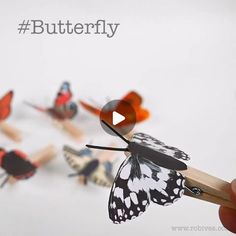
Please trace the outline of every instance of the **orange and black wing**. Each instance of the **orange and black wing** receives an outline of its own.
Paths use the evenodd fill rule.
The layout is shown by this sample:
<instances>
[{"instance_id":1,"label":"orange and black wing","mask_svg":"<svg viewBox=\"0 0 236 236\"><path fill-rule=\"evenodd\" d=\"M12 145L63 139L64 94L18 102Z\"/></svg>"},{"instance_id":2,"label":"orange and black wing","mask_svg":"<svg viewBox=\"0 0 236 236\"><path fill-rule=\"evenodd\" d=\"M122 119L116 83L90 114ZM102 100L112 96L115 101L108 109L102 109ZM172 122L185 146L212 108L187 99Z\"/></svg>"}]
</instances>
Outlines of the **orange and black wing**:
<instances>
[{"instance_id":1,"label":"orange and black wing","mask_svg":"<svg viewBox=\"0 0 236 236\"><path fill-rule=\"evenodd\" d=\"M149 111L146 109L142 107L142 104L143 100L141 96L141 95L134 91L130 91L127 95L123 97L122 101L124 101L128 103L132 106L135 111L136 115L136 122L141 122L147 119L150 115ZM121 109L122 111L122 104L118 104L117 109L117 110ZM129 116L129 114L126 115ZM130 115L132 115L131 113Z\"/></svg>"},{"instance_id":2,"label":"orange and black wing","mask_svg":"<svg viewBox=\"0 0 236 236\"><path fill-rule=\"evenodd\" d=\"M0 121L4 120L10 115L11 109L11 105L12 99L14 94L13 91L9 91L0 101Z\"/></svg>"},{"instance_id":3,"label":"orange and black wing","mask_svg":"<svg viewBox=\"0 0 236 236\"><path fill-rule=\"evenodd\" d=\"M140 107L142 103L143 99L142 100L141 94L140 96L137 92L133 91L131 91L121 99L123 100L121 101L125 101L128 102L131 106L136 107Z\"/></svg>"},{"instance_id":4,"label":"orange and black wing","mask_svg":"<svg viewBox=\"0 0 236 236\"><path fill-rule=\"evenodd\" d=\"M71 101L72 96L72 92L71 91L69 82L63 82L63 84L62 84L55 100L54 105L56 107L63 106L67 104Z\"/></svg>"}]
</instances>

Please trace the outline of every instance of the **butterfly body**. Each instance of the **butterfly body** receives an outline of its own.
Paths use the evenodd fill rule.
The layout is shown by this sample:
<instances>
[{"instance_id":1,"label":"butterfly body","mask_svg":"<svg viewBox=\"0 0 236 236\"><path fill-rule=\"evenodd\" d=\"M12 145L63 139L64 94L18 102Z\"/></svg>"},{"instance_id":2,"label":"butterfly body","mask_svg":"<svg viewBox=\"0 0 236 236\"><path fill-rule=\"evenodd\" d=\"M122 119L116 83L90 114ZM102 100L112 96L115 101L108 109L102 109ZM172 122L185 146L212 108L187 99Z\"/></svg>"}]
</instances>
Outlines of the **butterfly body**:
<instances>
[{"instance_id":1,"label":"butterfly body","mask_svg":"<svg viewBox=\"0 0 236 236\"><path fill-rule=\"evenodd\" d=\"M83 149L79 151L77 151L67 146L64 146L63 151L64 149L64 155L67 162L70 166L75 172L75 174L71 174L70 176L79 176L79 180L82 180L79 182L81 182L85 184L89 181L88 180L92 182L102 186L111 187L112 183L114 179L111 172L112 170L113 169L109 169L105 166L109 163L108 162L104 163L100 163L98 159L94 157L93 158L93 153L88 149Z\"/></svg>"},{"instance_id":2,"label":"butterfly body","mask_svg":"<svg viewBox=\"0 0 236 236\"><path fill-rule=\"evenodd\" d=\"M77 115L78 109L76 103L72 102L69 102L68 104L61 106L56 106L52 108L47 109L47 113L52 117L56 119L62 120L67 119L71 119Z\"/></svg>"},{"instance_id":3,"label":"butterfly body","mask_svg":"<svg viewBox=\"0 0 236 236\"><path fill-rule=\"evenodd\" d=\"M7 177L11 176L19 180L27 179L31 177L35 174L37 167L37 165L28 160L26 154L23 153L17 150L15 150L7 152L6 151L1 149L0 152L0 166L5 170L5 174Z\"/></svg>"}]
</instances>

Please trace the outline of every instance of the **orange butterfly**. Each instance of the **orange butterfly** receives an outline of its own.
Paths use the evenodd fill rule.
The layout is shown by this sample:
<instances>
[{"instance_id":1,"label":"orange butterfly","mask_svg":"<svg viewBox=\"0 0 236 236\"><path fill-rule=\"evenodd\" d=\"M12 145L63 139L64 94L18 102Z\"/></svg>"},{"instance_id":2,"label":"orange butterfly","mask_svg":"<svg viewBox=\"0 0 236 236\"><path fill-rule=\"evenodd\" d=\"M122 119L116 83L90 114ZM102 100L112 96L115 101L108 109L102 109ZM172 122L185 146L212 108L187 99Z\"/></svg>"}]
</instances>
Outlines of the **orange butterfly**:
<instances>
[{"instance_id":1,"label":"orange butterfly","mask_svg":"<svg viewBox=\"0 0 236 236\"><path fill-rule=\"evenodd\" d=\"M132 91L125 96L121 99L121 100L126 102L130 104L133 108L136 114L136 122L141 122L147 119L150 115L149 111L146 109L142 107L143 98L136 92ZM125 114L126 119L125 120L125 121L117 125L120 126L126 126L132 124L134 120L133 118L133 114L127 114L122 106L123 105L118 103L115 109L116 111L122 110L122 113ZM101 112L101 109L98 107L93 106L83 101L80 101L80 104L88 111L96 115L97 116L99 116ZM113 110L114 112L114 107L113 109L107 111L105 115L104 120L108 121L112 115Z\"/></svg>"},{"instance_id":2,"label":"orange butterfly","mask_svg":"<svg viewBox=\"0 0 236 236\"><path fill-rule=\"evenodd\" d=\"M11 111L11 105L12 99L14 94L13 91L9 91L5 96L2 96L4 97L0 99L0 121L3 121L4 120L10 115Z\"/></svg>"}]
</instances>

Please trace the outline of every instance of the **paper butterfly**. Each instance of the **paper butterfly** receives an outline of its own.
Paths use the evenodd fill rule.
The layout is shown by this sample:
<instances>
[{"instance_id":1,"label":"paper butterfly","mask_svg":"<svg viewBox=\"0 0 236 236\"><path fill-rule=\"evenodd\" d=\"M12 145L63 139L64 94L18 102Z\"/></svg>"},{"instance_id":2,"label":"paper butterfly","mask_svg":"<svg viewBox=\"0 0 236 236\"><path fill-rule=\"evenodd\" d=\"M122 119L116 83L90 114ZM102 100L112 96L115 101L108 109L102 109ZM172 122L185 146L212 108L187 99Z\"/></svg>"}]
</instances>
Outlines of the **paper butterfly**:
<instances>
[{"instance_id":1,"label":"paper butterfly","mask_svg":"<svg viewBox=\"0 0 236 236\"><path fill-rule=\"evenodd\" d=\"M92 148L112 150L125 151L128 156L121 165L118 171L111 189L108 206L109 208L109 218L115 223L121 223L135 218L143 213L151 203L155 203L164 206L170 205L179 199L183 195L185 188L185 178L177 171L187 169L186 164L179 160L189 160L189 156L185 153L177 148L165 145L164 143L144 133L135 133L132 137L130 141L126 139L122 136L108 124L104 121L101 121L128 144L128 148L115 148L86 145L87 147Z\"/></svg>"},{"instance_id":2,"label":"paper butterfly","mask_svg":"<svg viewBox=\"0 0 236 236\"><path fill-rule=\"evenodd\" d=\"M52 117L60 120L67 119L71 119L77 114L78 110L77 104L75 102L71 101L72 95L72 93L70 89L70 85L68 82L64 82L60 88L60 89L54 102L54 106L51 108L44 108L36 106L28 102L26 102L26 104L38 110L39 111L44 112L46 113Z\"/></svg>"},{"instance_id":3,"label":"paper butterfly","mask_svg":"<svg viewBox=\"0 0 236 236\"><path fill-rule=\"evenodd\" d=\"M76 173L71 174L69 175L70 177L79 176L79 179L82 184L87 184L88 180L98 185L107 187L111 187L111 186L113 182L114 178L112 175L112 169L113 163L109 161L107 161L103 163L100 162L98 158L94 157L94 155L92 151L87 148L77 151L68 146L64 146L63 148L64 154L66 160L69 165Z\"/></svg>"},{"instance_id":4,"label":"paper butterfly","mask_svg":"<svg viewBox=\"0 0 236 236\"><path fill-rule=\"evenodd\" d=\"M6 119L7 119L11 112L11 105L12 99L14 94L13 91L9 91L4 97L0 99L0 121L2 121Z\"/></svg>"},{"instance_id":5,"label":"paper butterfly","mask_svg":"<svg viewBox=\"0 0 236 236\"><path fill-rule=\"evenodd\" d=\"M148 110L143 108L142 105L142 98L137 92L131 91L125 96L121 99L121 100L126 102L130 104L133 108L135 112L136 118L136 122L141 122L147 119L150 115ZM100 107L96 107L89 104L83 101L80 101L80 103L85 109L94 114L98 116L100 115L101 109ZM124 126L129 125L133 122L132 114L127 114L126 112L126 118L124 122L120 123L120 124ZM105 120L109 120L110 116L111 118L111 113L115 110L119 110L119 106L122 106L122 104L117 104L117 106L115 109L114 107L107 111L107 113L104 117Z\"/></svg>"},{"instance_id":6,"label":"paper butterfly","mask_svg":"<svg viewBox=\"0 0 236 236\"><path fill-rule=\"evenodd\" d=\"M0 175L0 177L5 177L1 185L2 188L7 182L11 176L18 180L27 179L31 177L35 174L37 167L38 167L36 163L32 163L31 161L27 159L27 155L24 153L20 151L16 150L14 150L7 152L4 149L0 148L0 166L6 171Z\"/></svg>"}]
</instances>

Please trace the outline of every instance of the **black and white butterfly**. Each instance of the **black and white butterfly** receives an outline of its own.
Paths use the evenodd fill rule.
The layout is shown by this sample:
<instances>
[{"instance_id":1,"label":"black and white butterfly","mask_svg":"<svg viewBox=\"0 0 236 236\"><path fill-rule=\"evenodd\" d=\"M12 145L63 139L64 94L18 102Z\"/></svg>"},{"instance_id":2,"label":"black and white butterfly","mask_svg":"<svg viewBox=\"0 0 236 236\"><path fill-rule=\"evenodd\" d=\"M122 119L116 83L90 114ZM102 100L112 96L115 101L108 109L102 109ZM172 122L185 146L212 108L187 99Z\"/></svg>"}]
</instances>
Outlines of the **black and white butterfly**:
<instances>
[{"instance_id":1,"label":"black and white butterfly","mask_svg":"<svg viewBox=\"0 0 236 236\"><path fill-rule=\"evenodd\" d=\"M176 148L168 146L156 139L144 133L137 133L133 135L130 141L126 139L122 136L107 123L102 122L108 127L128 144L128 148L115 148L87 145L87 147L101 149L125 151L127 156L125 160L121 165L118 171L112 186L110 194L108 206L110 219L115 223L121 223L135 218L143 213L152 202L160 205L167 206L177 201L183 195L185 188L185 179L183 175L176 171L188 169L187 168L186 164L179 160L189 160L189 156L182 151Z\"/></svg>"}]
</instances>

